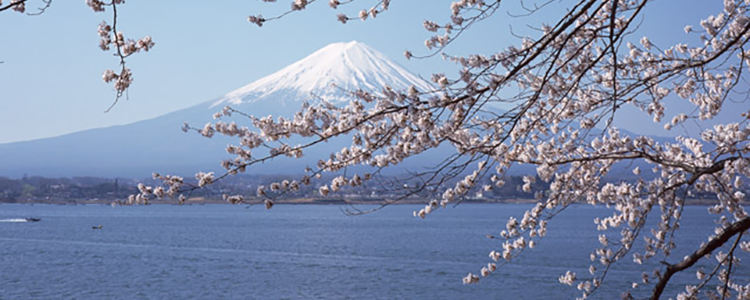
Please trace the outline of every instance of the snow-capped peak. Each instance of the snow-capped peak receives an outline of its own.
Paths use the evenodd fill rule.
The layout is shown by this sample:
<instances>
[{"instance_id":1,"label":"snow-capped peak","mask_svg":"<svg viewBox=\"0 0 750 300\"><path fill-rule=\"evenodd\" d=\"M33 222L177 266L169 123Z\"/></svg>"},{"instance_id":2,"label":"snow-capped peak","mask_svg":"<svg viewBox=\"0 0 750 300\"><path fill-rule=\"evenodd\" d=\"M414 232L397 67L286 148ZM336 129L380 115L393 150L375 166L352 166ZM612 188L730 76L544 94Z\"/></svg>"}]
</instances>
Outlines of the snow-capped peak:
<instances>
[{"instance_id":1,"label":"snow-capped peak","mask_svg":"<svg viewBox=\"0 0 750 300\"><path fill-rule=\"evenodd\" d=\"M333 102L345 99L343 90L352 91L359 89L377 93L387 85L395 89L405 89L413 85L420 91L428 91L434 89L428 82L412 74L394 62L378 51L362 43L355 41L329 44L310 55L272 74L231 92L214 102L212 107L229 104L234 105L257 102L270 97L274 98L278 101L303 101L310 100L314 97Z\"/></svg>"}]
</instances>

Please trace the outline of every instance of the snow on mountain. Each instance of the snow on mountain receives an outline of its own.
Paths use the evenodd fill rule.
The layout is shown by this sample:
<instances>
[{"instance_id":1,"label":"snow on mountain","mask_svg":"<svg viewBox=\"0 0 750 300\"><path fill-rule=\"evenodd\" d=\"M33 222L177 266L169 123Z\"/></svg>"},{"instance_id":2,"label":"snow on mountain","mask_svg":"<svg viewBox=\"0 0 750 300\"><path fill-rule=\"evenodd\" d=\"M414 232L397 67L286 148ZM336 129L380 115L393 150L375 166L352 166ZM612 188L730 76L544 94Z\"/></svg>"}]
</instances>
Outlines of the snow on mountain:
<instances>
[{"instance_id":1,"label":"snow on mountain","mask_svg":"<svg viewBox=\"0 0 750 300\"><path fill-rule=\"evenodd\" d=\"M262 102L270 98L283 101L308 99L312 96L334 103L349 100L344 91L353 91L357 89L374 92L380 91L387 85L397 90L406 89L413 85L420 91L426 91L434 89L431 85L398 65L376 50L360 42L353 41L346 43L337 43L331 44L315 52L307 57L288 66L277 72L229 93L213 103L212 107L227 105L233 105Z\"/></svg>"},{"instance_id":2,"label":"snow on mountain","mask_svg":"<svg viewBox=\"0 0 750 300\"><path fill-rule=\"evenodd\" d=\"M398 65L381 53L362 43L354 41L329 45L275 73L256 81L214 100L152 119L126 125L88 130L52 138L21 142L0 144L0 176L20 177L24 174L46 176L94 176L144 178L155 172L187 175L200 170L219 170L219 162L228 156L223 149L233 140L217 137L208 140L194 133L183 133L180 129L184 121L198 127L212 120L211 115L227 105L256 116L275 115L289 116L299 109L304 101L315 102L321 98L336 104L347 100L345 91L360 89L377 93L387 85L395 89L405 89L412 85L422 91L432 90L431 85ZM319 154L340 149L344 144L328 143L326 147L308 153L307 161L282 160L259 166L250 171L262 173L279 173L281 169L289 173L298 173Z\"/></svg>"}]
</instances>

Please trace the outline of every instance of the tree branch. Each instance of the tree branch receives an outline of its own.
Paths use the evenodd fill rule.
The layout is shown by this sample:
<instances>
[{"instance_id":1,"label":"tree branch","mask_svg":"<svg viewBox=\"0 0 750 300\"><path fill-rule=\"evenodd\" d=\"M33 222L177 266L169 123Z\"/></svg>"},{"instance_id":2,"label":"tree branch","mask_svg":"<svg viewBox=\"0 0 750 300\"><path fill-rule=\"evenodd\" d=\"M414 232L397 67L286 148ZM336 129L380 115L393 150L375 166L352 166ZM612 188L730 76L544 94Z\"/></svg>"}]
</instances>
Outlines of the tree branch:
<instances>
[{"instance_id":1,"label":"tree branch","mask_svg":"<svg viewBox=\"0 0 750 300\"><path fill-rule=\"evenodd\" d=\"M742 234L746 230L750 229L750 218L748 217L734 223L728 227L720 234L713 238L707 243L701 247L682 261L678 263L668 265L666 270L657 283L653 291L651 298L652 300L659 299L665 288L668 282L675 273L682 271L692 266L702 258L723 245L732 237L738 234Z\"/></svg>"},{"instance_id":2,"label":"tree branch","mask_svg":"<svg viewBox=\"0 0 750 300\"><path fill-rule=\"evenodd\" d=\"M16 6L22 5L28 0L19 0L21 1L13 2L3 7L0 7L0 12L10 9Z\"/></svg>"}]
</instances>

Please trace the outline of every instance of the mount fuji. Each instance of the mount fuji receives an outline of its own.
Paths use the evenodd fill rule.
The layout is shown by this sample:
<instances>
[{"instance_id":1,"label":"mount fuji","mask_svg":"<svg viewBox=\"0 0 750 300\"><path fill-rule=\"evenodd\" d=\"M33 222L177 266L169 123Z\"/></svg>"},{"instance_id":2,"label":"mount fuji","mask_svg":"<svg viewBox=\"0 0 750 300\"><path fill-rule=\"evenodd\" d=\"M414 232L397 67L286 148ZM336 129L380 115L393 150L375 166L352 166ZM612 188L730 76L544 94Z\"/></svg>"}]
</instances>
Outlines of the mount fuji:
<instances>
[{"instance_id":1,"label":"mount fuji","mask_svg":"<svg viewBox=\"0 0 750 300\"><path fill-rule=\"evenodd\" d=\"M224 150L228 143L236 141L221 137L207 139L195 133L184 134L180 129L184 122L199 127L212 120L211 115L227 105L249 114L261 117L268 115L290 117L306 101L314 103L322 99L338 105L349 101L345 92L360 89L372 92L379 92L387 85L395 89L405 89L413 86L422 91L434 90L431 84L407 71L381 53L362 43L354 41L346 43L335 43L327 46L277 72L230 92L215 100L206 102L152 119L125 125L88 130L56 137L15 143L0 144L0 176L18 177L25 174L44 176L89 176L143 178L154 172L187 175L199 171L213 170L219 172L221 160L230 157ZM311 155L307 160L280 160L248 169L250 173L272 174L301 173L305 165L313 165L319 156ZM324 146L320 154L329 153L344 146L329 142L328 147Z\"/></svg>"}]
</instances>

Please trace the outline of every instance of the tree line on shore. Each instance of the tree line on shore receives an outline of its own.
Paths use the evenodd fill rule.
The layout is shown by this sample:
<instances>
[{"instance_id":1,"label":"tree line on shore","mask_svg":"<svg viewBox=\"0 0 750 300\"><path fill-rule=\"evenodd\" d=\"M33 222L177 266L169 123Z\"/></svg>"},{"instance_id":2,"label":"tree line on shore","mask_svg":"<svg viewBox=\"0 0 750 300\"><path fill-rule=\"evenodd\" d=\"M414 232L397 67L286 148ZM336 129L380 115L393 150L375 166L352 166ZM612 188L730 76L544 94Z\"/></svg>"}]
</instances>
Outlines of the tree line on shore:
<instances>
[{"instance_id":1,"label":"tree line on shore","mask_svg":"<svg viewBox=\"0 0 750 300\"><path fill-rule=\"evenodd\" d=\"M129 195L137 193L137 183L152 183L153 179L138 180L127 178L78 177L49 178L37 176L25 176L18 178L0 177L0 203L109 203L126 199ZM356 187L348 186L344 193L332 194L324 197L319 194L317 186L313 185L301 187L298 191L284 195L280 200L295 203L302 199L313 202L329 203L336 200L357 202L380 201L384 199L400 197L400 192L392 189L391 177L383 176L380 180L380 185L376 182ZM255 197L257 188L278 181L285 180L285 175L243 175L233 177L206 188L194 191L189 197L193 202L206 202L210 203L223 202L223 195L234 195L238 194ZM503 202L530 199L548 192L549 185L543 181L518 175L520 176L507 176L504 186L494 186L490 191L476 188L467 199L468 201L493 202ZM408 203L412 200L424 201L441 196L422 192L401 200ZM694 199L711 200L711 195L697 195ZM612 182L630 181L628 178L611 178ZM405 189L418 182L403 182ZM158 203L170 203L176 201L170 200L159 200ZM524 187L528 182L528 188Z\"/></svg>"}]
</instances>

